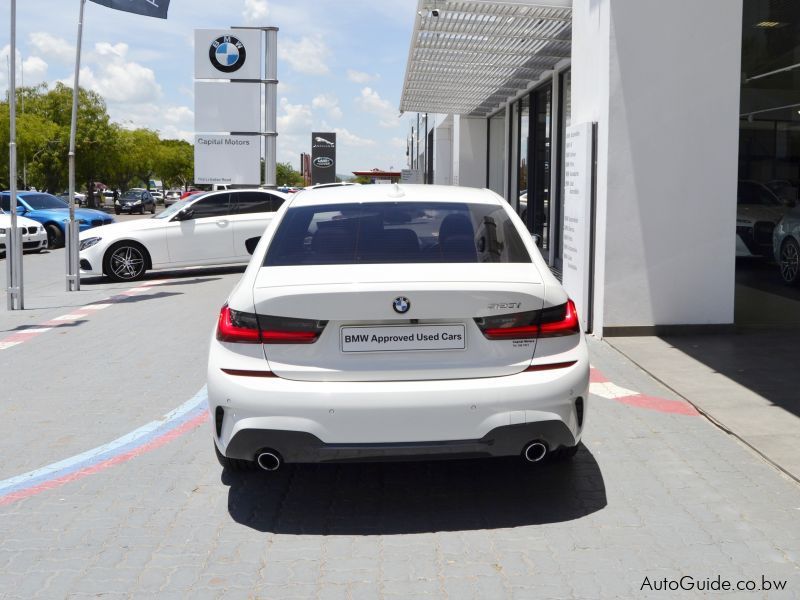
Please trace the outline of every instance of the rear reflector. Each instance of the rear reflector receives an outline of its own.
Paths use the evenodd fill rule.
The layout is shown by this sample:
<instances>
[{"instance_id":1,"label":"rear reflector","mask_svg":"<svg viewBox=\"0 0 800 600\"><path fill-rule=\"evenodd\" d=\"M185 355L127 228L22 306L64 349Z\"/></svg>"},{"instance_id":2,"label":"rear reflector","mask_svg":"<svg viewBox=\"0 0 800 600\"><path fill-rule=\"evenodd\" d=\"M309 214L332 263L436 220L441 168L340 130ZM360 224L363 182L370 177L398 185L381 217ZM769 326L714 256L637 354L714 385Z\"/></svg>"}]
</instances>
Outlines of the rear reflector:
<instances>
[{"instance_id":1,"label":"rear reflector","mask_svg":"<svg viewBox=\"0 0 800 600\"><path fill-rule=\"evenodd\" d=\"M533 339L564 336L578 334L580 330L576 309L571 299L565 304L536 311L530 311L475 319L476 323L486 338L492 340L506 340Z\"/></svg>"},{"instance_id":2,"label":"rear reflector","mask_svg":"<svg viewBox=\"0 0 800 600\"><path fill-rule=\"evenodd\" d=\"M241 343L286 344L309 344L315 342L327 325L327 321L268 316L232 310L226 304L220 311L216 336L219 341Z\"/></svg>"},{"instance_id":3,"label":"rear reflector","mask_svg":"<svg viewBox=\"0 0 800 600\"><path fill-rule=\"evenodd\" d=\"M274 373L270 371L242 370L236 369L227 369L223 368L221 369L224 373L235 376L254 377L277 377Z\"/></svg>"},{"instance_id":4,"label":"rear reflector","mask_svg":"<svg viewBox=\"0 0 800 600\"><path fill-rule=\"evenodd\" d=\"M577 361L570 361L568 362L555 363L547 364L533 365L527 368L524 372L532 372L550 370L566 368L576 365Z\"/></svg>"}]
</instances>

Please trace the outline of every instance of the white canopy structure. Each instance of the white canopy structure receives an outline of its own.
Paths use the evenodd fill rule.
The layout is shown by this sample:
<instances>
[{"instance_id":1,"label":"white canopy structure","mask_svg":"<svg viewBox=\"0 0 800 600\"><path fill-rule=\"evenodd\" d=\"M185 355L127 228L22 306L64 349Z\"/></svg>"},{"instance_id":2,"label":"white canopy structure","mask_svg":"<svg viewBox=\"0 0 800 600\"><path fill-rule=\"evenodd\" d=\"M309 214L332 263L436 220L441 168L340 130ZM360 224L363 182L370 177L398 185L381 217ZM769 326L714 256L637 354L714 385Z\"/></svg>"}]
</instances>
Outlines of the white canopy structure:
<instances>
[{"instance_id":1,"label":"white canopy structure","mask_svg":"<svg viewBox=\"0 0 800 600\"><path fill-rule=\"evenodd\" d=\"M572 0L419 0L406 71L400 107L401 112L424 112L481 116L488 115L511 97L524 90L558 62L570 57L572 14Z\"/></svg>"}]
</instances>

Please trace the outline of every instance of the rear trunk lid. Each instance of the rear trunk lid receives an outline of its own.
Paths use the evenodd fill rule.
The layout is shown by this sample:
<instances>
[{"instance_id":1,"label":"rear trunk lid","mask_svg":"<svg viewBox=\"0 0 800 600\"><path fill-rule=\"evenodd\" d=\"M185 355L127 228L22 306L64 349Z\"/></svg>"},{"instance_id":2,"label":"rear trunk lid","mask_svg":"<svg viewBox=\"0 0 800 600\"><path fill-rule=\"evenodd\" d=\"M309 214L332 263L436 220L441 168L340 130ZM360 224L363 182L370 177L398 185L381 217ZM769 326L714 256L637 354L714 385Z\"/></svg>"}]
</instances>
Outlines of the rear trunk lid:
<instances>
[{"instance_id":1,"label":"rear trunk lid","mask_svg":"<svg viewBox=\"0 0 800 600\"><path fill-rule=\"evenodd\" d=\"M310 381L377 381L451 379L502 376L521 372L529 365L535 351L535 340L488 340L475 323L476 318L542 309L545 285L533 263L468 264L340 265L262 268L253 289L255 312L260 315L328 321L315 344L264 344L265 356L272 371L282 378Z\"/></svg>"}]
</instances>

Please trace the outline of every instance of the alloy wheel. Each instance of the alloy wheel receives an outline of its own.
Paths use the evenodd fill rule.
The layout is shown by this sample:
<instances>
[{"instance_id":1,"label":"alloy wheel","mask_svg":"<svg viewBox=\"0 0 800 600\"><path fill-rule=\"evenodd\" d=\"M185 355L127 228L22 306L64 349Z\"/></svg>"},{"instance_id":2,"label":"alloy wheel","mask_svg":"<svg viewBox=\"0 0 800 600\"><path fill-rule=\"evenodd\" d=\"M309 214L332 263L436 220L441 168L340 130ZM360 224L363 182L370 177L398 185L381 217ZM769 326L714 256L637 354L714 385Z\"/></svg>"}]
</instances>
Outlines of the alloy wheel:
<instances>
[{"instance_id":1,"label":"alloy wheel","mask_svg":"<svg viewBox=\"0 0 800 600\"><path fill-rule=\"evenodd\" d=\"M145 266L145 260L141 251L137 248L133 246L123 246L114 250L109 260L109 264L114 276L122 280L132 280L138 278L144 272Z\"/></svg>"},{"instance_id":2,"label":"alloy wheel","mask_svg":"<svg viewBox=\"0 0 800 600\"><path fill-rule=\"evenodd\" d=\"M780 269L783 280L787 283L797 283L800 270L800 247L794 240L790 239L783 244L781 249L780 262Z\"/></svg>"}]
</instances>

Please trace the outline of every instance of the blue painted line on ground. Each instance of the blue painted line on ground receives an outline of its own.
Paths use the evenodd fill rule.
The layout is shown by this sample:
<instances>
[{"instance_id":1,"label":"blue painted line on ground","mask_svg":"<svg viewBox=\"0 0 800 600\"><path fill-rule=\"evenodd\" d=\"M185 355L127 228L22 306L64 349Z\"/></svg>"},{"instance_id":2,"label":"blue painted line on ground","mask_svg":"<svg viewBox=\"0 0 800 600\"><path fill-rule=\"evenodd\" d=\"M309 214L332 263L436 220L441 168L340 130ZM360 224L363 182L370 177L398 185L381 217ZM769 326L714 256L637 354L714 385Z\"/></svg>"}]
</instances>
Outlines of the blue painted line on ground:
<instances>
[{"instance_id":1,"label":"blue painted line on ground","mask_svg":"<svg viewBox=\"0 0 800 600\"><path fill-rule=\"evenodd\" d=\"M39 485L44 482L60 478L145 445L151 441L189 421L206 410L207 391L205 385L194 397L168 413L160 420L151 422L113 441L77 455L20 475L0 481L0 498L11 493Z\"/></svg>"}]
</instances>

